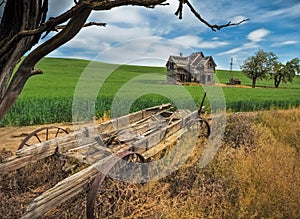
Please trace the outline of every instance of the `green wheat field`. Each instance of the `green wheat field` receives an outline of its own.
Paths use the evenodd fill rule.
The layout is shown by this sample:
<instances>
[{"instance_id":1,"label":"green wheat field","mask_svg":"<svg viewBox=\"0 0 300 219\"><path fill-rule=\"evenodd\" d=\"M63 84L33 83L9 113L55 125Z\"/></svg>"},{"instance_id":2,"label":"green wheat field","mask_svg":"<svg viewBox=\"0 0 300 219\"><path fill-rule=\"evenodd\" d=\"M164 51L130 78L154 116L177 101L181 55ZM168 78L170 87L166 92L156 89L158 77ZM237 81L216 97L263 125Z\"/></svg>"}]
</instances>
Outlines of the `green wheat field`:
<instances>
[{"instance_id":1,"label":"green wheat field","mask_svg":"<svg viewBox=\"0 0 300 219\"><path fill-rule=\"evenodd\" d=\"M33 76L27 83L17 102L6 116L0 123L0 126L18 126L66 122L72 122L72 108L74 92L80 77L90 62L86 60L54 58L44 58L36 67L43 70L44 74ZM167 90L176 92L178 85L172 85L164 83L166 72L165 67L156 67L134 66L127 65L117 66L110 65L114 71L106 78L96 96L95 107L95 118L99 118L106 114L110 114L111 107L113 102L116 98L120 99L120 109L122 105L122 101L127 102L132 102L130 111L136 111L144 108L169 102L184 101L185 97L180 92L176 93L175 99L171 99L165 96L160 94L160 90ZM217 86L225 96L226 108L227 112L254 111L276 109L288 109L300 106L300 76L296 76L293 83L285 84L281 84L278 89L273 88L273 81L269 80L257 81L257 88L254 89L250 88L251 80L247 78L239 71L235 71L217 70L216 77L216 84L226 84L231 77L238 78L242 81L242 87L222 86ZM183 86L184 90L188 91L197 106L199 106L205 89L210 87L191 84ZM91 77L83 83L87 86L97 85L97 78L101 78L101 69L97 69L96 73L91 72ZM206 110L210 111L210 102L206 98ZM128 85L135 89L128 89L122 90L124 85ZM86 94L88 102L89 92ZM136 94L141 92L141 96Z\"/></svg>"}]
</instances>

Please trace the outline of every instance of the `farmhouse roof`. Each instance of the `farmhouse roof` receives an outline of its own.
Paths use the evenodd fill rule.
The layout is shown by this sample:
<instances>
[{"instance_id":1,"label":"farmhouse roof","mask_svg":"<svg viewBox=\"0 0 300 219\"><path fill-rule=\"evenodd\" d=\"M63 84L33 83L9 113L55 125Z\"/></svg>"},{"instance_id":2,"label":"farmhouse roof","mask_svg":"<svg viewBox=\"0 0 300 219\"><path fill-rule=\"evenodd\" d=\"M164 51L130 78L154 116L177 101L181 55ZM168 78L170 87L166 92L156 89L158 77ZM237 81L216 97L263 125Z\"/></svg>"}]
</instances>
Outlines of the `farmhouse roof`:
<instances>
[{"instance_id":1,"label":"farmhouse roof","mask_svg":"<svg viewBox=\"0 0 300 219\"><path fill-rule=\"evenodd\" d=\"M177 64L187 65L189 61L188 57L176 56L170 56L169 59L169 61Z\"/></svg>"},{"instance_id":2,"label":"farmhouse roof","mask_svg":"<svg viewBox=\"0 0 300 219\"><path fill-rule=\"evenodd\" d=\"M207 61L211 60L215 66L217 66L214 61L212 57L213 56L209 56L205 57L203 53L204 52L196 52L194 53L193 53L189 56L185 57L181 56L170 56L166 65L168 65L169 62L174 63L178 65L186 66L188 65L195 66L204 65L208 62ZM192 68L191 71L193 70Z\"/></svg>"},{"instance_id":3,"label":"farmhouse roof","mask_svg":"<svg viewBox=\"0 0 300 219\"><path fill-rule=\"evenodd\" d=\"M200 64L206 64L209 60L212 61L215 66L217 66L212 56L207 56L209 57L204 57L200 62Z\"/></svg>"}]
</instances>

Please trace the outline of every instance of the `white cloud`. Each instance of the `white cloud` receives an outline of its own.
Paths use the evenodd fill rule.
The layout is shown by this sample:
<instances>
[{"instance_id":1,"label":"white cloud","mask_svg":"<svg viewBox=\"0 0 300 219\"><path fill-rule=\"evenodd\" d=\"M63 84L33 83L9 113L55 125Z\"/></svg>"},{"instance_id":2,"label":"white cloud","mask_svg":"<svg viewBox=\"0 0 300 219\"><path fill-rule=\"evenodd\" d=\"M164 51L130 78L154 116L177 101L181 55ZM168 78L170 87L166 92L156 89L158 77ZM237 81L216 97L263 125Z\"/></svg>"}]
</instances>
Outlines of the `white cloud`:
<instances>
[{"instance_id":1,"label":"white cloud","mask_svg":"<svg viewBox=\"0 0 300 219\"><path fill-rule=\"evenodd\" d=\"M282 42L278 43L275 43L270 46L272 47L277 47L291 45L299 44L299 42L294 40L289 40L287 41Z\"/></svg>"},{"instance_id":2,"label":"white cloud","mask_svg":"<svg viewBox=\"0 0 300 219\"><path fill-rule=\"evenodd\" d=\"M175 41L167 39L160 37L149 37L145 38L136 38L113 46L103 52L100 56L95 59L98 61L108 62L110 63L127 64L150 65L164 66L170 54L179 54L180 52L189 53L191 52L191 49L187 49L185 45L180 44Z\"/></svg>"},{"instance_id":3,"label":"white cloud","mask_svg":"<svg viewBox=\"0 0 300 219\"><path fill-rule=\"evenodd\" d=\"M109 25L106 27L101 27L95 26L84 28L79 33L75 38L68 42L57 50L57 53L50 54L51 56L64 53L64 56L81 58L88 59L92 59L107 50L111 49L111 48L127 42L136 39L141 39L153 36L154 34L150 28L146 27L140 27L124 28L113 25ZM135 50L141 51L141 48L137 47L141 45L137 45L131 48L126 48L129 50ZM128 51L124 50L118 55L124 56ZM149 44L146 38L145 40L145 44Z\"/></svg>"},{"instance_id":4,"label":"white cloud","mask_svg":"<svg viewBox=\"0 0 300 219\"><path fill-rule=\"evenodd\" d=\"M233 23L238 23L244 20L249 19L247 17L239 15L240 16L236 16L232 18L230 18L230 21ZM247 24L246 23L246 22L243 23L239 25Z\"/></svg>"},{"instance_id":5,"label":"white cloud","mask_svg":"<svg viewBox=\"0 0 300 219\"><path fill-rule=\"evenodd\" d=\"M266 19L271 19L275 17L277 17L281 19L284 17L300 17L300 12L299 14L300 8L300 3L297 4L291 7L275 10L270 11L265 13L260 17L262 17Z\"/></svg>"},{"instance_id":6,"label":"white cloud","mask_svg":"<svg viewBox=\"0 0 300 219\"><path fill-rule=\"evenodd\" d=\"M256 48L258 47L258 45L257 43L263 40L270 32L269 30L262 28L250 32L247 36L247 39L251 42L247 42L240 46L224 52L217 54L219 56L233 54L235 54L244 50Z\"/></svg>"},{"instance_id":7,"label":"white cloud","mask_svg":"<svg viewBox=\"0 0 300 219\"><path fill-rule=\"evenodd\" d=\"M249 33L247 37L250 41L254 42L258 42L263 40L263 38L267 36L270 32L269 30L263 28L259 28L261 29L258 29Z\"/></svg>"},{"instance_id":8,"label":"white cloud","mask_svg":"<svg viewBox=\"0 0 300 219\"><path fill-rule=\"evenodd\" d=\"M263 40L270 32L269 30L262 28L250 32L247 36L247 39L251 42L247 42L240 46L224 52L217 54L219 56L233 54L235 54L244 50L256 48L258 47L258 45L257 43Z\"/></svg>"},{"instance_id":9,"label":"white cloud","mask_svg":"<svg viewBox=\"0 0 300 219\"><path fill-rule=\"evenodd\" d=\"M184 35L186 36L182 36L172 39L175 41L181 42L181 43L186 45L186 47L189 47L197 49L212 49L217 48L228 45L230 43L226 42L218 41L218 39L216 39L213 41L203 41L203 39L199 37L192 35Z\"/></svg>"},{"instance_id":10,"label":"white cloud","mask_svg":"<svg viewBox=\"0 0 300 219\"><path fill-rule=\"evenodd\" d=\"M116 23L122 23L134 25L141 25L145 19L143 14L141 8L127 7L119 7L121 8L116 8L112 9L109 11L93 11L89 19L89 20L94 21L98 21L107 23L109 25Z\"/></svg>"},{"instance_id":11,"label":"white cloud","mask_svg":"<svg viewBox=\"0 0 300 219\"><path fill-rule=\"evenodd\" d=\"M103 51L103 46L102 48L104 42L109 45L113 43L119 43L136 38L147 37L152 36L152 31L148 28L135 27L129 28L122 28L117 26L111 25L106 26L108 27L89 27L82 29L80 33L72 40L67 43L66 46L78 49L90 50L95 51L93 50L98 50Z\"/></svg>"},{"instance_id":12,"label":"white cloud","mask_svg":"<svg viewBox=\"0 0 300 219\"><path fill-rule=\"evenodd\" d=\"M200 43L198 47L198 48L202 49L200 48L207 49L213 49L222 47L231 44L227 42L220 42L222 41L216 42L217 41L212 42L204 41Z\"/></svg>"},{"instance_id":13,"label":"white cloud","mask_svg":"<svg viewBox=\"0 0 300 219\"><path fill-rule=\"evenodd\" d=\"M178 55L181 51L184 55L188 55L196 51L197 47L202 49L204 48L200 46L212 47L225 44L225 42L204 42L201 38L194 36L183 36L172 39L169 39L158 36L150 36L152 37L133 38L133 39L109 46L105 51L101 50L101 53L98 53L99 56L95 60L105 62L111 63L126 64L149 65L164 66L170 54L171 55Z\"/></svg>"},{"instance_id":14,"label":"white cloud","mask_svg":"<svg viewBox=\"0 0 300 219\"><path fill-rule=\"evenodd\" d=\"M259 42L263 41L266 36L270 33L270 31L264 28L259 28L261 29L257 29L251 32L247 35L248 42L243 43L241 46L234 48L224 52L218 53L217 56L225 56L235 57L236 63L237 63L241 64L246 55L246 51L251 49L258 48L259 48Z\"/></svg>"},{"instance_id":15,"label":"white cloud","mask_svg":"<svg viewBox=\"0 0 300 219\"><path fill-rule=\"evenodd\" d=\"M217 54L219 56L233 54L235 54L244 50L255 48L259 47L258 46L257 44L252 42L247 42L249 43L246 43L239 47L229 50L228 51Z\"/></svg>"}]
</instances>

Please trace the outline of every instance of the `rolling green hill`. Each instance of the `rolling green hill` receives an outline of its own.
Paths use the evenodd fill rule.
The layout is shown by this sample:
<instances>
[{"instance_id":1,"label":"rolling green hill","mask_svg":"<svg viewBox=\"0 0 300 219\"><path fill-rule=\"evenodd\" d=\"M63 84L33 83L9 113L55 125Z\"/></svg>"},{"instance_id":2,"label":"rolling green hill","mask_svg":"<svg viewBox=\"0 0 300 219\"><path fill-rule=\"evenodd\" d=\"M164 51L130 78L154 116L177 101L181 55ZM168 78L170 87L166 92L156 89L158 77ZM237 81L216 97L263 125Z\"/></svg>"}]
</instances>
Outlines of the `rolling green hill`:
<instances>
[{"instance_id":1,"label":"rolling green hill","mask_svg":"<svg viewBox=\"0 0 300 219\"><path fill-rule=\"evenodd\" d=\"M44 74L35 76L29 79L18 101L5 118L1 121L0 125L24 125L41 124L57 122L67 122L72 121L72 107L74 92L79 79L90 62L86 60L51 58L45 58L36 67L43 69ZM82 79L84 86L89 87L98 86L100 81L105 79L97 96L98 96L95 105L96 117L101 117L105 112L109 114L112 102L116 99L115 95L122 97L120 101L120 109L123 103L134 102L130 110L133 111L159 104L168 102L185 101L186 97L182 92L178 91L178 85L170 85L164 83L166 71L165 67L121 66L103 64L105 68L113 68L108 77L102 78L104 75L101 62L94 72L93 66L88 68L88 73L87 78ZM272 88L274 81L257 81L257 89L223 86L222 90L225 95L227 110L232 111L243 111L266 110L272 108L281 108L283 109L300 106L300 76L296 76L293 84L282 84L279 89ZM239 71L233 71L217 70L217 77L219 82L225 84L231 77L241 79L243 85L250 86L252 81L247 78ZM199 104L204 92L203 87L190 85L182 87L189 92L197 105ZM164 91L177 98L172 100L164 95ZM206 102L207 110L210 109L208 100ZM88 91L86 95L92 95Z\"/></svg>"}]
</instances>

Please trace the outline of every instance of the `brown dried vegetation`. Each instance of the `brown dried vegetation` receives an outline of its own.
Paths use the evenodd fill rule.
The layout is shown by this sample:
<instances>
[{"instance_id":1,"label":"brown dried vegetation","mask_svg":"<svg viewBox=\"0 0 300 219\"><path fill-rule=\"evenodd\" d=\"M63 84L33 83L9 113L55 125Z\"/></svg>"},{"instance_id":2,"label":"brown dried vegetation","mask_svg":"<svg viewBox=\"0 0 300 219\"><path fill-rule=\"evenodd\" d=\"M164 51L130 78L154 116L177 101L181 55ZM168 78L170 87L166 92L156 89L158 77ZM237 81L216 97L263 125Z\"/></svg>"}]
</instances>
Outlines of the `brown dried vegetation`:
<instances>
[{"instance_id":1,"label":"brown dried vegetation","mask_svg":"<svg viewBox=\"0 0 300 219\"><path fill-rule=\"evenodd\" d=\"M202 169L198 167L197 163L201 153L200 146L205 144L204 139L199 144L199 149L195 150L185 165L167 177L155 182L150 182L143 185L118 182L108 179L100 191L102 195L98 195L98 216L106 218L253 218L300 218L300 154L299 150L300 140L299 134L300 108L284 111L275 111L250 114L234 114L228 117L228 122L222 146L214 159L209 165ZM67 175L61 171L62 162L56 155L32 166L9 174L1 178L1 186L0 191L1 201L0 212L1 218L16 218L20 217L28 205L40 192L46 190ZM61 206L48 212L43 218L85 218L86 191L66 202Z\"/></svg>"},{"instance_id":2,"label":"brown dried vegetation","mask_svg":"<svg viewBox=\"0 0 300 219\"><path fill-rule=\"evenodd\" d=\"M63 161L57 156L52 156L36 163L25 167L19 170L13 171L8 174L0 176L0 218L21 218L25 211L28 205L37 197L45 191L50 188L63 179L68 176L62 170ZM0 151L3 152L4 150Z\"/></svg>"}]
</instances>

